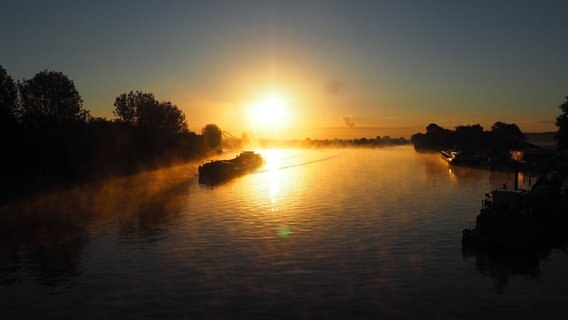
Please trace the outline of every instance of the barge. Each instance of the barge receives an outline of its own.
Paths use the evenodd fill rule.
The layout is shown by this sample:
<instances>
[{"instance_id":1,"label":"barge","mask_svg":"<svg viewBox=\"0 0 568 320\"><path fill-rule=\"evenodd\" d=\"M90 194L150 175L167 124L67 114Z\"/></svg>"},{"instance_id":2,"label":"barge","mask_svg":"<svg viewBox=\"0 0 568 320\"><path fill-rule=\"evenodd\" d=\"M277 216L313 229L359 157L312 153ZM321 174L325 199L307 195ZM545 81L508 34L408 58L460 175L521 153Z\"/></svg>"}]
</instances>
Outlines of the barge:
<instances>
[{"instance_id":1,"label":"barge","mask_svg":"<svg viewBox=\"0 0 568 320\"><path fill-rule=\"evenodd\" d=\"M263 164L264 160L260 155L252 151L244 151L234 158L235 159L225 160L211 161L202 165L198 168L199 176L199 182L205 184L213 184L232 179L232 178L252 172Z\"/></svg>"}]
</instances>

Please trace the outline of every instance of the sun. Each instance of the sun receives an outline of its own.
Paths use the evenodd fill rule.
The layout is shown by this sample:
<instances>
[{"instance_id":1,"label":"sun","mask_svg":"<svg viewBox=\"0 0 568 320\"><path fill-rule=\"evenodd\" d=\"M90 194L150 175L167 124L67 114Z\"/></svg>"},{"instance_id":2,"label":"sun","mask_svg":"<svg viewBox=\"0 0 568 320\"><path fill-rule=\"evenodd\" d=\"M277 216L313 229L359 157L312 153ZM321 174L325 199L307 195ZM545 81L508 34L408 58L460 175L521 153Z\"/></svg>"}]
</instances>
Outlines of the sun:
<instances>
[{"instance_id":1,"label":"sun","mask_svg":"<svg viewBox=\"0 0 568 320\"><path fill-rule=\"evenodd\" d=\"M247 119L249 123L253 128L266 130L269 129L280 129L289 125L290 121L290 100L285 98L281 95L272 92L263 96L255 102L250 104L247 109Z\"/></svg>"}]
</instances>

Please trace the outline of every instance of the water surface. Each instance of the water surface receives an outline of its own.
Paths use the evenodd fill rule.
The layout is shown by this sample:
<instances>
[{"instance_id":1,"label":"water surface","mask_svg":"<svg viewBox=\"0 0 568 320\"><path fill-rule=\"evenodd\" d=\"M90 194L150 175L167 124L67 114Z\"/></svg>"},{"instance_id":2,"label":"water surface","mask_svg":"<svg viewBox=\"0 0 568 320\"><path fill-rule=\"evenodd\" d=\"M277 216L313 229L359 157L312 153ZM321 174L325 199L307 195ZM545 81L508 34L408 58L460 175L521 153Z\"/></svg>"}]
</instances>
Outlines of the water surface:
<instances>
[{"instance_id":1,"label":"water surface","mask_svg":"<svg viewBox=\"0 0 568 320\"><path fill-rule=\"evenodd\" d=\"M566 319L568 315L568 256L560 247L540 256L486 255L462 253L460 231L474 221L485 193L506 183L512 187L513 175L472 168L450 168L437 154L417 154L410 146L371 150L260 150L267 164L257 172L214 187L200 186L194 176L195 166L189 165L50 194L0 209L0 312L10 317L49 318L128 318L151 319L158 317L195 318L289 318L308 317L478 319Z\"/></svg>"}]
</instances>

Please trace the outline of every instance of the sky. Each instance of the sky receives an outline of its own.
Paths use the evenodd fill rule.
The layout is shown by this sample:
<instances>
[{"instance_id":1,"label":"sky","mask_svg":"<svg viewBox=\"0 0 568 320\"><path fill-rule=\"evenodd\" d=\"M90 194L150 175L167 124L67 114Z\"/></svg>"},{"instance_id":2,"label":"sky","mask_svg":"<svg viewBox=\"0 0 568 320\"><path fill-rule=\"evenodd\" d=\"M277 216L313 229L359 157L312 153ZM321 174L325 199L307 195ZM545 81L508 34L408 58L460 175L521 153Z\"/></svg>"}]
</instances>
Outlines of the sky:
<instances>
[{"instance_id":1,"label":"sky","mask_svg":"<svg viewBox=\"0 0 568 320\"><path fill-rule=\"evenodd\" d=\"M514 122L527 132L555 130L554 119L560 112L558 108L568 93L568 1L275 1L12 1L0 0L0 64L17 80L28 79L45 69L63 72L72 79L92 115L112 118L114 98L122 93L137 90L154 93L157 99L171 101L185 112L190 129L198 131L208 123L214 123L237 137L244 131L253 131L260 136L288 138L326 138L386 135L408 136L434 122L444 127L479 123L487 129L496 121ZM248 110L271 93L285 101L286 124L276 125L280 120L267 121L265 127L254 123Z\"/></svg>"}]
</instances>

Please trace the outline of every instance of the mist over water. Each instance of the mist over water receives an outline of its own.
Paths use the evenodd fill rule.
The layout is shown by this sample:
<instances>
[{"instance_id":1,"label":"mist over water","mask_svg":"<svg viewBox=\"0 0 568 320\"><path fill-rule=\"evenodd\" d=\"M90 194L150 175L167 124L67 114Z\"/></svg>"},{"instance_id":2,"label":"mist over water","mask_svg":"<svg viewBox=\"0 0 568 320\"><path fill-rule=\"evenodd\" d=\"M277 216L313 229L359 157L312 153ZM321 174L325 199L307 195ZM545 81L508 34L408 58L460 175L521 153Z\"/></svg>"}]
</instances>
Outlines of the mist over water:
<instances>
[{"instance_id":1,"label":"mist over water","mask_svg":"<svg viewBox=\"0 0 568 320\"><path fill-rule=\"evenodd\" d=\"M455 319L502 318L565 319L568 312L568 255L561 249L554 249L542 256L492 256L461 253L461 231L474 221L485 193L506 183L512 187L513 175L472 168L450 167L436 154L421 154L406 146L369 150L322 150L276 149L259 150L266 162L258 171L214 187L199 185L194 175L197 163L49 194L0 209L0 312L8 316L89 318L120 317L152 318L165 316L183 318L223 317L290 318L322 316ZM528 177L521 176L521 182L528 183Z\"/></svg>"}]
</instances>

